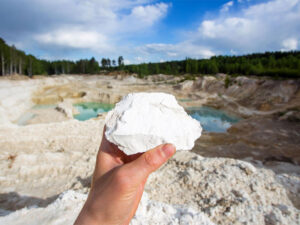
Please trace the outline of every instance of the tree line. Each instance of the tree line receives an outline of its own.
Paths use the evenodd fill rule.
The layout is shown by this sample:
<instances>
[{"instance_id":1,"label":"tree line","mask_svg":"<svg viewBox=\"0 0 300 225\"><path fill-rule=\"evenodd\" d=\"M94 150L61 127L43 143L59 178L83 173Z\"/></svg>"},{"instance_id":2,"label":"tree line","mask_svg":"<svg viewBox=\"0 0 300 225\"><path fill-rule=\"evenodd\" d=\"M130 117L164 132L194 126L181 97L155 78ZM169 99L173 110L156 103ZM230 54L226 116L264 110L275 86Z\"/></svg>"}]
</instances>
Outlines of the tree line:
<instances>
[{"instance_id":1,"label":"tree line","mask_svg":"<svg viewBox=\"0 0 300 225\"><path fill-rule=\"evenodd\" d=\"M66 74L99 74L101 71L106 70L122 69L124 65L124 60L123 56L119 56L117 60L112 60L108 58L103 58L100 63L93 57L90 59L82 59L77 61L65 60L58 60L54 61L42 60L38 59L34 56L25 54L25 52L19 50L14 46L10 46L6 44L4 40L0 37L0 75L22 74L30 76L35 75L43 75Z\"/></svg>"},{"instance_id":2,"label":"tree line","mask_svg":"<svg viewBox=\"0 0 300 225\"><path fill-rule=\"evenodd\" d=\"M300 51L280 52L270 52L240 56L215 56L208 59L196 59L186 58L185 60L164 62L160 63L144 63L140 64L124 65L124 59L121 55L117 60L106 58L102 58L99 63L93 56L91 59L83 59L76 61L64 60L50 61L38 59L32 55L28 55L12 46L7 45L4 40L0 38L0 75L7 75L16 73L31 76L35 74L43 75L64 74L98 74L107 71L124 71L128 73L136 73L141 77L154 74L168 74L172 75L187 74L197 75L202 74L211 74L224 73L232 75L248 75L265 76L288 77L296 77L300 78Z\"/></svg>"},{"instance_id":3,"label":"tree line","mask_svg":"<svg viewBox=\"0 0 300 225\"><path fill-rule=\"evenodd\" d=\"M193 74L191 75L208 74L213 75L219 73L223 73L233 75L248 75L282 77L300 77L300 51L292 51L288 52L269 52L258 54L252 54L241 56L215 56L208 59L195 59L187 58L181 61L172 61L160 63L145 63L137 65L126 65L124 69L130 72L139 74L142 77L153 74L171 74L175 75L180 74Z\"/></svg>"}]
</instances>

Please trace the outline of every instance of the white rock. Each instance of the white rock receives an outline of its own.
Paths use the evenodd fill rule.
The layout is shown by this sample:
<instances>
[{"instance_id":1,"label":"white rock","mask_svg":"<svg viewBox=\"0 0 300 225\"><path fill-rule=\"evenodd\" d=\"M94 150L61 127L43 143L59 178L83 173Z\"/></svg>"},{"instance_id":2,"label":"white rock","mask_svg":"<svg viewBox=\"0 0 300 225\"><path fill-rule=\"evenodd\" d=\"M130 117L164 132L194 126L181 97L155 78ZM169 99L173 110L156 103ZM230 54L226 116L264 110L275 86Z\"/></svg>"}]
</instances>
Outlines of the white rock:
<instances>
[{"instance_id":1,"label":"white rock","mask_svg":"<svg viewBox=\"0 0 300 225\"><path fill-rule=\"evenodd\" d=\"M164 143L171 143L175 145L177 150L189 150L193 148L195 140L201 136L202 128L199 122L188 115L183 108L177 102L173 95L162 93L133 93L124 97L116 106L113 110L109 112L106 118L106 130L105 134L107 139L118 146L125 154L130 155L146 151Z\"/></svg>"}]
</instances>

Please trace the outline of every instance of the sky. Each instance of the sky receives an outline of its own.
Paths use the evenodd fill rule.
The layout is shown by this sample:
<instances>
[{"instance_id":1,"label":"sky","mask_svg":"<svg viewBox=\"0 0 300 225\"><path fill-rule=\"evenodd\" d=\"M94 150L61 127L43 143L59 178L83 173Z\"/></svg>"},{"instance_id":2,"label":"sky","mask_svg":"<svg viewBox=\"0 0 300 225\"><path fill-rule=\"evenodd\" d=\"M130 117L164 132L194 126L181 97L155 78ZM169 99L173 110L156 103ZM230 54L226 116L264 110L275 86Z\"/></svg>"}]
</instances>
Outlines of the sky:
<instances>
[{"instance_id":1,"label":"sky","mask_svg":"<svg viewBox=\"0 0 300 225\"><path fill-rule=\"evenodd\" d=\"M149 62L159 62L184 59L188 57L200 59L218 55L240 55L257 52L300 50L300 0L160 0L0 0L0 35L7 43L16 47L39 58L50 60L64 59L75 60L94 57L100 61L102 57L116 59L122 54L126 64Z\"/></svg>"}]
</instances>

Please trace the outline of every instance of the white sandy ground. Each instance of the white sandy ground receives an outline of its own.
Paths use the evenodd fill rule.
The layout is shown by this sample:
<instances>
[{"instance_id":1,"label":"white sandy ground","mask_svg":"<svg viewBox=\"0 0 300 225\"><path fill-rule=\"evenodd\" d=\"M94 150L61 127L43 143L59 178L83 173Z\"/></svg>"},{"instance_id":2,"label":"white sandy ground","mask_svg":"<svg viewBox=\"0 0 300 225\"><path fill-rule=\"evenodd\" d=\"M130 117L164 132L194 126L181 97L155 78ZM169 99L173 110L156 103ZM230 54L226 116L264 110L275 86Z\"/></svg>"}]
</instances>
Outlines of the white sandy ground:
<instances>
[{"instance_id":1,"label":"white sandy ground","mask_svg":"<svg viewBox=\"0 0 300 225\"><path fill-rule=\"evenodd\" d=\"M190 224L188 223L180 223L186 216L197 224L202 224L201 213L217 224L262 224L266 221L274 221L266 224L299 224L300 218L300 211L293 205L293 199L299 199L300 178L295 174L276 174L270 170L253 166L249 163L237 160L220 158L204 158L192 152L178 152L170 162L151 176L146 186L146 190L154 201L147 203L148 212L142 211L133 222L137 224L156 224L152 221L157 220L157 224ZM92 173L95 161L95 156L101 139L103 124L103 119L80 122L71 120L60 123L29 125L24 127L2 127L0 140L1 158L0 163L1 191L4 195L0 201L5 199L6 203L1 205L6 211L2 210L1 214L6 216L0 218L0 224L16 224L17 218L24 224L33 224L39 217L32 216L36 213L42 218L51 218L45 222L36 224L58 224L62 220L71 223L80 208L71 203L71 208L63 208L69 205L61 201L47 205L51 203L43 199L54 196L68 190L76 190L87 193L89 184L88 180ZM179 213L171 213L174 208L173 204L186 205L194 209L193 213L188 213L184 217ZM48 208L31 208L11 214L7 214L25 206L43 205ZM170 210L165 212L160 208L160 204L155 202L164 202ZM16 155L14 160L9 159L9 155ZM57 211L52 209L57 207ZM180 210L185 211L184 207ZM191 218L187 215L191 214Z\"/></svg>"},{"instance_id":2,"label":"white sandy ground","mask_svg":"<svg viewBox=\"0 0 300 225\"><path fill-rule=\"evenodd\" d=\"M162 168L158 171L150 176L149 180L149 184L146 189L152 199L173 204L186 204L193 208L205 213L211 220L217 224L299 224L300 220L300 212L294 205L293 200L299 199L300 178L296 175L286 174L276 174L271 170L259 167L255 164L227 158L205 158L191 152L177 152L175 156Z\"/></svg>"},{"instance_id":3,"label":"white sandy ground","mask_svg":"<svg viewBox=\"0 0 300 225\"><path fill-rule=\"evenodd\" d=\"M88 195L70 190L61 194L56 201L44 208L39 208L34 206L29 209L27 208L14 212L5 217L0 217L0 224L13 225L22 225L26 224L35 225L42 225L40 224L49 225L72 225L77 217ZM145 192L144 193L137 212L130 224L133 225L142 225L146 224L157 225L166 224L195 225L199 224L204 225L214 225L206 215L190 208L183 207L166 204L150 200Z\"/></svg>"},{"instance_id":4,"label":"white sandy ground","mask_svg":"<svg viewBox=\"0 0 300 225\"><path fill-rule=\"evenodd\" d=\"M28 96L32 96L36 89L44 85L61 85L77 79L84 84L81 78L64 77L37 80L21 81L0 81L0 117L0 224L72 224L76 217L87 195L96 155L101 139L104 121L104 117L81 122L66 117L66 121L53 123L45 123L23 126L18 126L11 123L34 104ZM296 225L300 224L300 213L299 209L300 189L299 167L276 174L257 162L249 163L239 160L220 158L204 158L192 152L178 152L169 162L158 171L151 175L145 189L148 194L144 196L136 216L131 224L213 224L239 224ZM96 83L100 82L99 87L103 86L106 78L100 78L101 82L90 78L87 82L87 86L92 86ZM47 98L63 94L58 90L46 89ZM123 89L120 85L120 95L127 93L129 88ZM96 94L87 92L87 96ZM279 167L287 164L279 163ZM146 89L142 85L141 90ZM105 98L111 98L105 94Z\"/></svg>"},{"instance_id":5,"label":"white sandy ground","mask_svg":"<svg viewBox=\"0 0 300 225\"><path fill-rule=\"evenodd\" d=\"M291 193L299 197L300 178L285 174L275 175L271 170L256 168L249 163L237 160L220 158L204 158L190 152L178 152L172 160L151 176L146 186L146 193L140 205L132 224L212 224L210 220L217 224L281 224L298 225L300 220L300 211L293 205ZM72 224L81 208L87 196L87 189L80 187L77 192L70 190L65 192L53 202L43 207L38 207L39 201L27 208L16 211L7 209L1 211L0 224ZM20 196L10 201L14 205L21 205L25 202L30 203L26 196ZM59 179L65 175L57 174L52 178L48 171L50 185L54 179ZM65 178L66 183L70 182L70 178Z\"/></svg>"},{"instance_id":6,"label":"white sandy ground","mask_svg":"<svg viewBox=\"0 0 300 225\"><path fill-rule=\"evenodd\" d=\"M0 172L1 192L16 192L23 195L32 195L43 198L58 194L70 188L82 179L86 178L92 174L95 161L95 156L99 146L102 137L103 121L99 120L90 120L85 122L81 122L74 120L70 120L59 123L41 124L19 127L12 127L0 126L0 147L1 151L0 158Z\"/></svg>"},{"instance_id":7,"label":"white sandy ground","mask_svg":"<svg viewBox=\"0 0 300 225\"><path fill-rule=\"evenodd\" d=\"M34 102L32 101L33 93L40 88L46 86L57 85L61 85L70 82L71 76L63 79L57 78L32 79L26 80L8 80L2 79L0 82L0 124L8 124L13 121L17 120L20 116L20 115L33 106L34 106Z\"/></svg>"}]
</instances>

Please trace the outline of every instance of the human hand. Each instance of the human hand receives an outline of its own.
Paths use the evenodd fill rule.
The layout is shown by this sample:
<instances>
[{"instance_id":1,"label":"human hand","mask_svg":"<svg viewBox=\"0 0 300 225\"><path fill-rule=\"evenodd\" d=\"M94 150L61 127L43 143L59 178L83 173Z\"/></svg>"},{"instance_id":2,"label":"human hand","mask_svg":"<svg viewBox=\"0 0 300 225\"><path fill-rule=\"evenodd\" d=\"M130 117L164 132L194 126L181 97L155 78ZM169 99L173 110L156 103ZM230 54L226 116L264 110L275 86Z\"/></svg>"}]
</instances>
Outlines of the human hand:
<instances>
[{"instance_id":1,"label":"human hand","mask_svg":"<svg viewBox=\"0 0 300 225\"><path fill-rule=\"evenodd\" d=\"M108 225L122 225L129 224L137 209L143 193L145 183L150 173L156 170L168 160L175 152L175 147L171 144L167 144L161 145L145 153L128 156L119 150L117 146L109 142L104 135L105 129L103 130L103 136L97 158L95 169L93 176L92 185L88 198L75 223L75 225L83 225L87 224L91 225L95 224Z\"/></svg>"}]
</instances>

